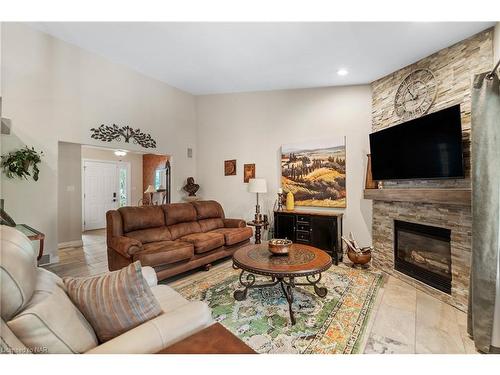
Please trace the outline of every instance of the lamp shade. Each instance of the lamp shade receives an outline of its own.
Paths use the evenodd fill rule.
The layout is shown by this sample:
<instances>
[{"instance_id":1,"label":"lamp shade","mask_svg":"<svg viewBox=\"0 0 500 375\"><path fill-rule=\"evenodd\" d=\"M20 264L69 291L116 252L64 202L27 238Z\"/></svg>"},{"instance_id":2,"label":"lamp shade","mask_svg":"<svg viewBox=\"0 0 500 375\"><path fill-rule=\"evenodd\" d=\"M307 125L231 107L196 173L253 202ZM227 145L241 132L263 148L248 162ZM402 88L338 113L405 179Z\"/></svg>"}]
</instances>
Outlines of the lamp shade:
<instances>
[{"instance_id":1,"label":"lamp shade","mask_svg":"<svg viewBox=\"0 0 500 375\"><path fill-rule=\"evenodd\" d=\"M146 194L147 193L155 193L156 191L156 189L152 186L154 185L148 185L147 189L143 192Z\"/></svg>"},{"instance_id":2,"label":"lamp shade","mask_svg":"<svg viewBox=\"0 0 500 375\"><path fill-rule=\"evenodd\" d=\"M265 179L257 178L253 179L249 179L248 188L248 192L255 193L266 193L267 191L267 184Z\"/></svg>"}]
</instances>

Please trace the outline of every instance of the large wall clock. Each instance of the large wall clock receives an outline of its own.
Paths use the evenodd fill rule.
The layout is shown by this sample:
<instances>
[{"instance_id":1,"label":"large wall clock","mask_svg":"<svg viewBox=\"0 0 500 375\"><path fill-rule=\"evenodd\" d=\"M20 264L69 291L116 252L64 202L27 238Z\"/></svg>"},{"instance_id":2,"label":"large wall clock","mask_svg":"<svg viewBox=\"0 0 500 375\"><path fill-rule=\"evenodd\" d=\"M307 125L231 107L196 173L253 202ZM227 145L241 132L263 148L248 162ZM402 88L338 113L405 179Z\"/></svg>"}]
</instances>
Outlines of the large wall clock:
<instances>
[{"instance_id":1,"label":"large wall clock","mask_svg":"<svg viewBox=\"0 0 500 375\"><path fill-rule=\"evenodd\" d=\"M433 73L427 69L419 69L412 72L405 77L401 83L396 93L394 104L396 115L404 120L407 120L421 116L426 114L436 99L437 93L437 82Z\"/></svg>"}]
</instances>

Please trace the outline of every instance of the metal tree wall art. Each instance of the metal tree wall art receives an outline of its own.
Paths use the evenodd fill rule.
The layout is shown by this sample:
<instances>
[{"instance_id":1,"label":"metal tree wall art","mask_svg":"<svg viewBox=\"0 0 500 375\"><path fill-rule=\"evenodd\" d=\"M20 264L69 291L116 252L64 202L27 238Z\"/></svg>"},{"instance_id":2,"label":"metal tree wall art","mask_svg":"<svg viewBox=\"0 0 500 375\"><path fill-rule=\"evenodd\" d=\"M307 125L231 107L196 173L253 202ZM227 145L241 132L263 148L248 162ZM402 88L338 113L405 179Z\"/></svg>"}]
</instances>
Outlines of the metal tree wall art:
<instances>
[{"instance_id":1,"label":"metal tree wall art","mask_svg":"<svg viewBox=\"0 0 500 375\"><path fill-rule=\"evenodd\" d=\"M92 128L90 129L92 133L91 138L104 141L106 142L110 142L114 140L121 141L122 137L126 143L130 143L130 139L132 139L134 144L138 144L145 148L156 148L156 141L152 139L150 134L143 133L139 128L135 129L129 126L124 126L120 128L115 123L111 126L102 124L97 128Z\"/></svg>"}]
</instances>

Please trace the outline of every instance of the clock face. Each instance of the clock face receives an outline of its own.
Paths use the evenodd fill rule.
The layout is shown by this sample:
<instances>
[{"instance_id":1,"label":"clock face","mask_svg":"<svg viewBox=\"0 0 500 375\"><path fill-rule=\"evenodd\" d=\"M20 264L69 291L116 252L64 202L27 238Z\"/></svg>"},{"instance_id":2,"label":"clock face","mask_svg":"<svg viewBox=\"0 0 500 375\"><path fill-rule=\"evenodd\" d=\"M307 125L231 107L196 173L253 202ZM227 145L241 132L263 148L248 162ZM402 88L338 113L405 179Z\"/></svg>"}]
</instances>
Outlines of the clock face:
<instances>
[{"instance_id":1,"label":"clock face","mask_svg":"<svg viewBox=\"0 0 500 375\"><path fill-rule=\"evenodd\" d=\"M397 91L394 104L396 114L401 118L407 120L426 114L434 102L437 94L437 82L432 72L427 69L420 69L412 72L402 81Z\"/></svg>"}]
</instances>

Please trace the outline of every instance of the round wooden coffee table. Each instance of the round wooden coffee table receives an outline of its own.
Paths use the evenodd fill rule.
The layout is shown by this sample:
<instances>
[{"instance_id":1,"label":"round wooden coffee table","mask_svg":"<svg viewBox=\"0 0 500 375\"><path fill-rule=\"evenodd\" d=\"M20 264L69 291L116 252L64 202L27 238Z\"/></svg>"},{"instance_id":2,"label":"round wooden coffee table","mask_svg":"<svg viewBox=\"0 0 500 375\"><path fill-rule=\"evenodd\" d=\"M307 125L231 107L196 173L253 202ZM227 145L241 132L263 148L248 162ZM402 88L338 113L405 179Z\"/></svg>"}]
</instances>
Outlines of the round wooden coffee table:
<instances>
[{"instance_id":1,"label":"round wooden coffee table","mask_svg":"<svg viewBox=\"0 0 500 375\"><path fill-rule=\"evenodd\" d=\"M233 256L233 268L241 270L239 280L244 289L236 290L233 295L236 300L241 301L246 299L248 290L252 288L259 288L272 287L279 284L288 303L290 316L292 325L296 323L292 308L293 298L293 289L297 286L313 286L316 294L321 297L325 297L327 293L327 288L318 286L321 279L321 273L329 269L332 264L332 259L326 252L311 246L294 243L288 255L274 255L269 252L267 242L260 244L254 244L248 245L236 251ZM255 275L269 276L272 280L268 283L256 283ZM299 283L295 282L295 278L304 277L306 282Z\"/></svg>"}]
</instances>

